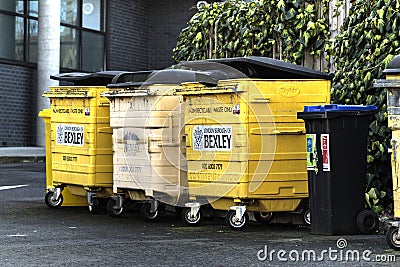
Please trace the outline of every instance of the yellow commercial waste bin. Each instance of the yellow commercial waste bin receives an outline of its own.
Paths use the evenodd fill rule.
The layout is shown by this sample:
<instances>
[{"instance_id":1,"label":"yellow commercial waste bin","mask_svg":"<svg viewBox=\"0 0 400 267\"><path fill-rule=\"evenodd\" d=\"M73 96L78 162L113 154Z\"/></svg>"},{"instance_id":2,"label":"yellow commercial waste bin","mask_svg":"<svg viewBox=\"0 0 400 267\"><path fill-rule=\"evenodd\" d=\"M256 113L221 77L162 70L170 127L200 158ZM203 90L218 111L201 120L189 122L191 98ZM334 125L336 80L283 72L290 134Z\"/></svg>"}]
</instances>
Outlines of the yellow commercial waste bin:
<instances>
[{"instance_id":1,"label":"yellow commercial waste bin","mask_svg":"<svg viewBox=\"0 0 400 267\"><path fill-rule=\"evenodd\" d=\"M373 87L379 87L387 89L387 104L388 126L392 131L391 148L392 146L391 160L393 191L393 207L395 220L389 222L390 226L386 238L390 247L396 250L400 250L400 195L400 161L399 159L400 151L400 80L400 55L396 55L391 61L388 66L383 72L387 78L385 79L376 80Z\"/></svg>"},{"instance_id":2,"label":"yellow commercial waste bin","mask_svg":"<svg viewBox=\"0 0 400 267\"><path fill-rule=\"evenodd\" d=\"M202 217L201 207L209 202L214 209L229 211L226 218L229 226L236 230L244 227L248 221L247 211L252 211L258 222L269 222L273 213L294 211L308 201L308 187L305 125L303 121L297 119L297 112L302 111L305 105L325 104L330 102L330 75L269 58L249 57L217 60L215 62L228 65L244 72L250 78L225 80L220 81L217 86L207 86L197 83L187 83L177 90L177 94L183 95L186 141L186 153L188 164L188 183L190 202L186 203L183 219L188 225L197 225Z\"/></svg>"},{"instance_id":3,"label":"yellow commercial waste bin","mask_svg":"<svg viewBox=\"0 0 400 267\"><path fill-rule=\"evenodd\" d=\"M111 82L114 77L121 72L99 72L97 73L85 74L81 73L61 74L51 78L74 85L54 86L48 91L42 95L50 99L51 112L50 119L51 175L52 179L47 185L46 204L50 207L58 207L62 205L66 191L75 196L88 198L86 204L93 213L99 205L99 200L107 198L112 195L112 131L109 124L109 100L100 96L102 92L108 91L105 85Z\"/></svg>"},{"instance_id":4,"label":"yellow commercial waste bin","mask_svg":"<svg viewBox=\"0 0 400 267\"><path fill-rule=\"evenodd\" d=\"M39 116L42 117L45 123L46 153L46 189L54 188L53 184L52 175L52 164L51 141L51 109L45 109L39 112ZM86 197L72 195L69 191L67 187L63 192L63 197L62 206L86 206L87 202ZM45 199L47 205L50 205L50 203L47 203L48 199Z\"/></svg>"},{"instance_id":5,"label":"yellow commercial waste bin","mask_svg":"<svg viewBox=\"0 0 400 267\"><path fill-rule=\"evenodd\" d=\"M175 207L181 206L188 201L187 194L187 182L186 171L187 167L185 155L185 135L184 131L182 97L174 94L176 88L181 82L196 81L196 73L188 70L165 69L160 71L148 72L144 80L139 76L145 73L137 73L138 78L131 74L127 75L134 82L108 85L110 91L102 95L110 99L110 124L113 131L113 164L114 168L113 175L113 191L116 195L110 199L106 209L111 217L117 217L121 215L127 200L132 200L141 204L141 213L146 221L155 220L159 214L159 210L167 205Z\"/></svg>"}]
</instances>

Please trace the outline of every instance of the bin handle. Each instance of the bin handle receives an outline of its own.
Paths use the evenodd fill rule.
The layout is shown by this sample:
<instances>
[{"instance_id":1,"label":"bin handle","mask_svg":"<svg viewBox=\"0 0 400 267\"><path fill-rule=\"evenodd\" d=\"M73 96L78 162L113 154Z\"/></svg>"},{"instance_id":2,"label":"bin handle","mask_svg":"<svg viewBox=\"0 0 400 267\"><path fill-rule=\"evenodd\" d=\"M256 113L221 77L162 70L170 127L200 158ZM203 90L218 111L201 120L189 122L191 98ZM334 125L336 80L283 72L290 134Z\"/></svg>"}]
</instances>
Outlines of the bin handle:
<instances>
[{"instance_id":1,"label":"bin handle","mask_svg":"<svg viewBox=\"0 0 400 267\"><path fill-rule=\"evenodd\" d=\"M277 129L273 130L273 133L276 134L300 134L305 133L305 130L303 129L290 129L292 130L287 129L283 129L279 130L280 129Z\"/></svg>"},{"instance_id":2,"label":"bin handle","mask_svg":"<svg viewBox=\"0 0 400 267\"><path fill-rule=\"evenodd\" d=\"M305 133L305 129L300 128L292 129L275 129L266 127L263 127L259 128L254 128L250 130L250 134L257 135L270 135L289 134L301 134Z\"/></svg>"},{"instance_id":3,"label":"bin handle","mask_svg":"<svg viewBox=\"0 0 400 267\"><path fill-rule=\"evenodd\" d=\"M110 106L110 102L108 98L103 98L105 99L99 99L97 104L98 104L99 107L106 106Z\"/></svg>"},{"instance_id":4,"label":"bin handle","mask_svg":"<svg viewBox=\"0 0 400 267\"><path fill-rule=\"evenodd\" d=\"M98 130L99 133L111 134L113 133L113 129L109 127L99 127Z\"/></svg>"},{"instance_id":5,"label":"bin handle","mask_svg":"<svg viewBox=\"0 0 400 267\"><path fill-rule=\"evenodd\" d=\"M254 96L256 97L252 97L251 102L252 103L268 103L270 102L270 98L268 98L261 96Z\"/></svg>"},{"instance_id":6,"label":"bin handle","mask_svg":"<svg viewBox=\"0 0 400 267\"><path fill-rule=\"evenodd\" d=\"M160 143L156 145L159 147L179 147L179 143Z\"/></svg>"}]
</instances>

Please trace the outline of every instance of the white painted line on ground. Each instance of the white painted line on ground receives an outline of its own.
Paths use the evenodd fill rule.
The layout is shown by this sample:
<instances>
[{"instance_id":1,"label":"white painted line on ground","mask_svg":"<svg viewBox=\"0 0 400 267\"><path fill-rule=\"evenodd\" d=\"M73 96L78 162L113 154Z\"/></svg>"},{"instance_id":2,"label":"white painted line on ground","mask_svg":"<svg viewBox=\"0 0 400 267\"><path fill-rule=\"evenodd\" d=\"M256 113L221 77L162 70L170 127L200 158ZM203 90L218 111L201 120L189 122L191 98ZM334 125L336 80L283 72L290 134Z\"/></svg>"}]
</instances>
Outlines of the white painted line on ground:
<instances>
[{"instance_id":1,"label":"white painted line on ground","mask_svg":"<svg viewBox=\"0 0 400 267\"><path fill-rule=\"evenodd\" d=\"M0 186L0 191L2 190L6 190L19 188L29 186L27 185L16 185L12 186Z\"/></svg>"},{"instance_id":2,"label":"white painted line on ground","mask_svg":"<svg viewBox=\"0 0 400 267\"><path fill-rule=\"evenodd\" d=\"M28 235L16 234L14 235L7 235L7 237L25 237Z\"/></svg>"}]
</instances>

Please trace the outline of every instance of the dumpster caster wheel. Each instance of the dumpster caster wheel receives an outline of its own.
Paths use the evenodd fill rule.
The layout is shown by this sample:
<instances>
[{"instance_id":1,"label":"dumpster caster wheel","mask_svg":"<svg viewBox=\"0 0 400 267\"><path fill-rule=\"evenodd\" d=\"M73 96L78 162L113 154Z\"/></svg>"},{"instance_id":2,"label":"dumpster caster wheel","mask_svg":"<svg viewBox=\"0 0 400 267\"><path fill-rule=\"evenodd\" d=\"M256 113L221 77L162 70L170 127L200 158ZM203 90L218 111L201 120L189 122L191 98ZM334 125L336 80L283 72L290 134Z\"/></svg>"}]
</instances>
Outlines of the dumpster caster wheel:
<instances>
[{"instance_id":1,"label":"dumpster caster wheel","mask_svg":"<svg viewBox=\"0 0 400 267\"><path fill-rule=\"evenodd\" d=\"M230 227L231 228L235 230L239 230L245 227L247 224L249 220L249 217L247 212L244 212L243 216L242 216L241 220L239 220L236 214L236 211L234 210L230 210L228 213L226 218L227 222L227 223Z\"/></svg>"},{"instance_id":2,"label":"dumpster caster wheel","mask_svg":"<svg viewBox=\"0 0 400 267\"><path fill-rule=\"evenodd\" d=\"M392 249L400 251L400 237L398 231L399 228L397 227L390 227L390 228L387 233L386 238L387 242Z\"/></svg>"},{"instance_id":3,"label":"dumpster caster wheel","mask_svg":"<svg viewBox=\"0 0 400 267\"><path fill-rule=\"evenodd\" d=\"M143 217L145 221L149 222L154 221L157 219L159 212L158 208L156 211L152 212L150 212L151 207L151 203L144 203L141 207L140 212Z\"/></svg>"},{"instance_id":4,"label":"dumpster caster wheel","mask_svg":"<svg viewBox=\"0 0 400 267\"><path fill-rule=\"evenodd\" d=\"M357 227L361 234L372 234L376 232L378 230L379 226L379 219L376 213L375 213L371 210L363 210L358 214L357 219Z\"/></svg>"},{"instance_id":5,"label":"dumpster caster wheel","mask_svg":"<svg viewBox=\"0 0 400 267\"><path fill-rule=\"evenodd\" d=\"M89 212L92 214L97 214L99 211L99 202L97 198L93 198L92 203L88 205Z\"/></svg>"},{"instance_id":6,"label":"dumpster caster wheel","mask_svg":"<svg viewBox=\"0 0 400 267\"><path fill-rule=\"evenodd\" d=\"M55 192L50 191L46 193L45 200L46 205L50 208L58 208L62 205L63 201L63 196L61 193L58 198L59 199L53 199Z\"/></svg>"},{"instance_id":7,"label":"dumpster caster wheel","mask_svg":"<svg viewBox=\"0 0 400 267\"><path fill-rule=\"evenodd\" d=\"M303 209L303 211L301 213L303 224L309 226L311 225L311 214L310 209Z\"/></svg>"},{"instance_id":8,"label":"dumpster caster wheel","mask_svg":"<svg viewBox=\"0 0 400 267\"><path fill-rule=\"evenodd\" d=\"M113 218L118 218L122 216L124 211L124 209L122 205L120 208L116 207L117 201L114 199L110 198L107 203L106 209L108 214Z\"/></svg>"},{"instance_id":9,"label":"dumpster caster wheel","mask_svg":"<svg viewBox=\"0 0 400 267\"><path fill-rule=\"evenodd\" d=\"M191 208L184 207L186 208L182 208L181 213L181 217L184 222L189 226L196 226L200 224L202 219L202 214L201 210L198 211L196 215L193 216L191 212Z\"/></svg>"},{"instance_id":10,"label":"dumpster caster wheel","mask_svg":"<svg viewBox=\"0 0 400 267\"><path fill-rule=\"evenodd\" d=\"M261 224L269 224L274 218L274 214L271 212L254 212L254 217L257 222Z\"/></svg>"}]
</instances>

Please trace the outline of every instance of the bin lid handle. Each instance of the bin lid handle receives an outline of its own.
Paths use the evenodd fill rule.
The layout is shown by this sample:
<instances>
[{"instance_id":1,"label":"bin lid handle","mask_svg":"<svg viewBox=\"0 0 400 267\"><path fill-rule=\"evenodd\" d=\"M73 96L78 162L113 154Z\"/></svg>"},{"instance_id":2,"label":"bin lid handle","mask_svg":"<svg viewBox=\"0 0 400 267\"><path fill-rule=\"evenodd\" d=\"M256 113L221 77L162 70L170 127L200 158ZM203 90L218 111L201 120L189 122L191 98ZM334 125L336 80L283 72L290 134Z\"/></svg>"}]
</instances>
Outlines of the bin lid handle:
<instances>
[{"instance_id":1,"label":"bin lid handle","mask_svg":"<svg viewBox=\"0 0 400 267\"><path fill-rule=\"evenodd\" d=\"M305 129L282 129L278 130L280 129L276 129L272 132L275 134L300 134L305 133Z\"/></svg>"}]
</instances>

